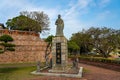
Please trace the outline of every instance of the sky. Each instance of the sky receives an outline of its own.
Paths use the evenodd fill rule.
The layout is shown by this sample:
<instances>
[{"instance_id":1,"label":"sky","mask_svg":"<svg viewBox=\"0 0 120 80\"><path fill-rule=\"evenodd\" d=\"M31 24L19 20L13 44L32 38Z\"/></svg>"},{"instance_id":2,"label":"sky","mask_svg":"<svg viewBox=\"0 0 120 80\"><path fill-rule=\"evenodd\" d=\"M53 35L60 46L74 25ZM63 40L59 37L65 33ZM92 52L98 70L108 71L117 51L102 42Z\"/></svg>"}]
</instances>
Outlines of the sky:
<instances>
[{"instance_id":1,"label":"sky","mask_svg":"<svg viewBox=\"0 0 120 80\"><path fill-rule=\"evenodd\" d=\"M48 35L41 35L42 38L44 38L48 36L49 35L55 35L56 31L56 27L55 22L57 18L58 14L61 14L61 16L64 21L64 34L68 39L73 35L71 34L76 33L84 29L86 30L93 26L96 27L102 27L104 26L110 28L116 29L120 29L120 0L0 0L0 23L1 23L5 24L8 19L12 19L14 17L18 16L20 11L42 11L49 16L50 20L50 26L49 24L50 30L50 31Z\"/></svg>"}]
</instances>

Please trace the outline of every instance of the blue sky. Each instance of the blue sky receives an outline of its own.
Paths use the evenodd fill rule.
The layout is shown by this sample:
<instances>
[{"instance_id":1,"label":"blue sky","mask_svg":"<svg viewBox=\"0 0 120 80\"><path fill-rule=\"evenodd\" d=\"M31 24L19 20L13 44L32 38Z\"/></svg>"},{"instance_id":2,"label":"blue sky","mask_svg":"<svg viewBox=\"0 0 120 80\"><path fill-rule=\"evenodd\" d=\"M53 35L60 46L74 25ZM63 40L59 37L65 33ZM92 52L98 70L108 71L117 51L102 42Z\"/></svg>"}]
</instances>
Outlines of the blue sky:
<instances>
[{"instance_id":1,"label":"blue sky","mask_svg":"<svg viewBox=\"0 0 120 80\"><path fill-rule=\"evenodd\" d=\"M91 27L91 26L100 27L105 26L110 28L119 29L120 29L120 0L1 0L0 3L0 23L4 23L5 24L8 19L11 18L15 17L19 15L19 12L24 11L44 11L44 13L48 14L48 15L50 19L50 25L51 31L50 29L50 34L55 35L56 26L55 25L55 20L57 19L57 15L60 14L61 14L62 18L63 19L65 24L64 33L67 38L70 38L72 34L82 30L83 29L87 29ZM43 37L47 37L42 35L41 35Z\"/></svg>"}]
</instances>

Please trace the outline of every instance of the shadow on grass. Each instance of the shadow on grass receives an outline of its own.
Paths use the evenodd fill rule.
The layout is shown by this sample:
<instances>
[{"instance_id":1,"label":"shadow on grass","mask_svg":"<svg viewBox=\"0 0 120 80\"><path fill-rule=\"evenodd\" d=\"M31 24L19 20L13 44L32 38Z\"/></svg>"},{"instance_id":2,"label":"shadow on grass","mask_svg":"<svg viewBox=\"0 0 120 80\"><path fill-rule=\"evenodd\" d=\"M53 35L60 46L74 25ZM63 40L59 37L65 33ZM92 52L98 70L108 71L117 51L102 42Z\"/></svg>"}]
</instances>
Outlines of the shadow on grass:
<instances>
[{"instance_id":1,"label":"shadow on grass","mask_svg":"<svg viewBox=\"0 0 120 80\"><path fill-rule=\"evenodd\" d=\"M0 73L10 73L19 69L20 68L0 68Z\"/></svg>"},{"instance_id":2,"label":"shadow on grass","mask_svg":"<svg viewBox=\"0 0 120 80\"><path fill-rule=\"evenodd\" d=\"M35 66L23 67L13 67L15 66L11 67L0 68L0 80L27 80L25 79L36 77L32 75L31 76L30 72L35 70L37 68Z\"/></svg>"}]
</instances>

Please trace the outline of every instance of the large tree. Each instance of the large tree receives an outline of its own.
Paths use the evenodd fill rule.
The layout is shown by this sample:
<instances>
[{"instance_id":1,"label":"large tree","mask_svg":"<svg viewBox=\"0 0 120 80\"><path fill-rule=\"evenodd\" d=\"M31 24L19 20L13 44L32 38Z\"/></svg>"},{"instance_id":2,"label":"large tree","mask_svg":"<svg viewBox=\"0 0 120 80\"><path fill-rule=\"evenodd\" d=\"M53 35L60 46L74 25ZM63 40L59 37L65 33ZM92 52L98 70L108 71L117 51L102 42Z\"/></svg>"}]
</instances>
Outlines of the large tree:
<instances>
[{"instance_id":1,"label":"large tree","mask_svg":"<svg viewBox=\"0 0 120 80\"><path fill-rule=\"evenodd\" d=\"M79 49L80 53L81 54L88 53L90 51L91 47L90 45L89 47L89 43L91 40L90 35L85 33L85 31L81 31L83 32L74 33L70 39L70 41L72 41L76 43L79 47L80 51Z\"/></svg>"},{"instance_id":2,"label":"large tree","mask_svg":"<svg viewBox=\"0 0 120 80\"><path fill-rule=\"evenodd\" d=\"M42 32L48 31L50 29L49 26L49 22L50 24L48 15L43 12L33 11L34 12L22 11L24 12L20 12L20 14L25 16L38 22L41 27Z\"/></svg>"},{"instance_id":3,"label":"large tree","mask_svg":"<svg viewBox=\"0 0 120 80\"><path fill-rule=\"evenodd\" d=\"M102 55L104 55L102 56L107 58L111 51L112 52L113 51L120 46L119 42L120 38L119 40L120 35L118 35L118 31L113 29L104 27L105 28L91 28L86 32L91 35L92 39L91 45L95 46L93 47L97 49L95 50Z\"/></svg>"},{"instance_id":4,"label":"large tree","mask_svg":"<svg viewBox=\"0 0 120 80\"><path fill-rule=\"evenodd\" d=\"M8 28L12 29L13 30L17 30L30 31L41 32L41 26L35 21L25 16L21 15L16 17L15 17L12 19L8 19L8 21L6 23Z\"/></svg>"},{"instance_id":5,"label":"large tree","mask_svg":"<svg viewBox=\"0 0 120 80\"><path fill-rule=\"evenodd\" d=\"M27 12L21 12L20 15L11 19L7 19L9 20L6 22L7 27L14 30L20 30L29 31L40 32L44 32L49 30L49 19L47 15L42 12L29 12L25 11Z\"/></svg>"},{"instance_id":6,"label":"large tree","mask_svg":"<svg viewBox=\"0 0 120 80\"><path fill-rule=\"evenodd\" d=\"M71 55L72 54L76 55L77 54L79 50L79 46L73 41L68 41L68 51Z\"/></svg>"},{"instance_id":7,"label":"large tree","mask_svg":"<svg viewBox=\"0 0 120 80\"><path fill-rule=\"evenodd\" d=\"M72 35L71 40L77 43L77 44L80 48L80 52L82 53L86 53L90 51L91 50L93 49L91 48L95 48L97 53L101 54L103 57L107 58L110 53L115 50L116 50L116 48L120 47L120 30L117 30L109 28L104 27L102 28L96 28L92 27L88 29L88 30L76 33Z\"/></svg>"}]
</instances>

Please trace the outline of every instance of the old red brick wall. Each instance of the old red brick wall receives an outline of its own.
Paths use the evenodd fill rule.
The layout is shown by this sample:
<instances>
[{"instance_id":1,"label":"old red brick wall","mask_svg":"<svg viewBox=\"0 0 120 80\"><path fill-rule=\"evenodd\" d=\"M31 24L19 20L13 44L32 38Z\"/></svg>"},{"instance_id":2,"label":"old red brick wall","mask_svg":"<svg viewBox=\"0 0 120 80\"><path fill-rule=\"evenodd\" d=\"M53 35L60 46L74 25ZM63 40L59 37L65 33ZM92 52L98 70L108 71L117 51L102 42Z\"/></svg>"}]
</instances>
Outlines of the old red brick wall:
<instances>
[{"instance_id":1,"label":"old red brick wall","mask_svg":"<svg viewBox=\"0 0 120 80\"><path fill-rule=\"evenodd\" d=\"M12 51L7 51L2 54L0 54L0 63L11 63L26 62L34 62L39 60L42 61L46 60L44 58L44 56L45 52L47 43L39 38L39 34L32 32L26 31L10 30L0 30L0 36L4 34L7 34L13 37L14 39L15 40L11 43L14 43L16 45L15 50L16 51L10 52Z\"/></svg>"}]
</instances>

